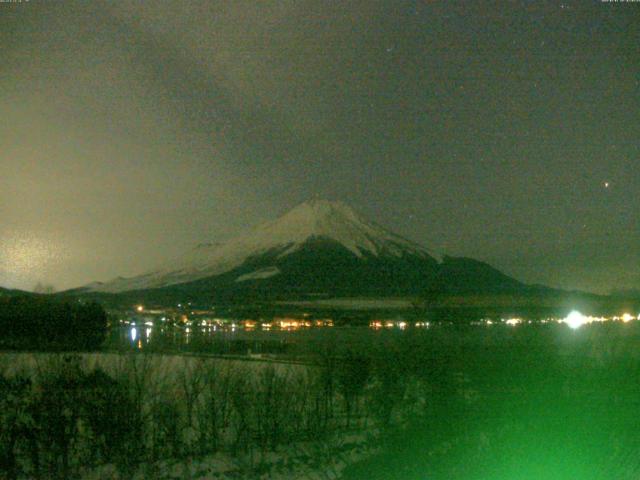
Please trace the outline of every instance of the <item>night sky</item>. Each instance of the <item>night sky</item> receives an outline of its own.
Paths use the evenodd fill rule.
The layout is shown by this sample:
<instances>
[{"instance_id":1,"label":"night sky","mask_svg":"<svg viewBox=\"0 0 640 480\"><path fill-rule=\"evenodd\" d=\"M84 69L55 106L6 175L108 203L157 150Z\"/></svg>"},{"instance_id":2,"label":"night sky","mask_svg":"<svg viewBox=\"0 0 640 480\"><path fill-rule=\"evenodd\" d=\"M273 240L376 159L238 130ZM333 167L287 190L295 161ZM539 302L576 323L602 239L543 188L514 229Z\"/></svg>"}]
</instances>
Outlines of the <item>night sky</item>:
<instances>
[{"instance_id":1,"label":"night sky","mask_svg":"<svg viewBox=\"0 0 640 480\"><path fill-rule=\"evenodd\" d=\"M482 259L523 281L602 292L640 285L640 2L466 2L283 0L275 2L235 1L194 1L46 2L0 3L0 286L31 289L40 280L61 289L143 271L202 242L225 240L314 196L344 201L370 218L415 241L448 253Z\"/></svg>"}]
</instances>

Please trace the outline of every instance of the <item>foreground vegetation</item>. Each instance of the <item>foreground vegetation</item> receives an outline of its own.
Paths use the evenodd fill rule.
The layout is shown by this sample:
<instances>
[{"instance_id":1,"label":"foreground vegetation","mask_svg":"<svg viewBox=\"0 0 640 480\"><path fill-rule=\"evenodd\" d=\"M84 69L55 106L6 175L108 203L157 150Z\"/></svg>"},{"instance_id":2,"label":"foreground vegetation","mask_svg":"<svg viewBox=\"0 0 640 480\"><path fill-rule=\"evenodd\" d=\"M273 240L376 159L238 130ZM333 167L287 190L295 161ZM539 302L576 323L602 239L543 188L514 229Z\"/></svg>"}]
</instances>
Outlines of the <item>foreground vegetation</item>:
<instances>
[{"instance_id":1,"label":"foreground vegetation","mask_svg":"<svg viewBox=\"0 0 640 480\"><path fill-rule=\"evenodd\" d=\"M109 465L111 477L130 478L136 474L144 478L160 478L164 475L163 462L184 463L185 467L195 458L222 451L234 460L234 473L250 479L264 471L269 455L285 447L304 445L308 467L325 468L344 445L344 435L350 432L373 431L373 425L389 422L394 407L388 390L364 391L374 376L384 376L369 359L349 353L338 361L334 356L319 356L317 365L307 367L201 359L189 359L170 369L159 356L142 354L112 355L106 361L96 362L95 357L60 354L38 355L20 359L15 355L5 355L0 383L0 466L6 478L80 478Z\"/></svg>"},{"instance_id":2,"label":"foreground vegetation","mask_svg":"<svg viewBox=\"0 0 640 480\"><path fill-rule=\"evenodd\" d=\"M107 317L103 308L98 303L81 303L76 300L60 301L47 296L19 296L0 297L0 348L5 349L28 350L94 350L100 347L104 341L107 330Z\"/></svg>"},{"instance_id":3,"label":"foreground vegetation","mask_svg":"<svg viewBox=\"0 0 640 480\"><path fill-rule=\"evenodd\" d=\"M5 478L176 478L167 465L179 466L179 478L270 478L276 466L290 479L303 463L310 478L337 478L336 458L344 457L354 433L366 442L373 457L350 466L342 474L349 479L432 479L637 478L640 466L634 454L639 449L640 405L640 325L611 323L586 326L574 332L564 325L439 328L407 334L387 334L310 344L309 365L291 365L140 354L47 355L7 354L0 356L0 469ZM220 475L191 468L198 460L218 453L231 462Z\"/></svg>"}]
</instances>

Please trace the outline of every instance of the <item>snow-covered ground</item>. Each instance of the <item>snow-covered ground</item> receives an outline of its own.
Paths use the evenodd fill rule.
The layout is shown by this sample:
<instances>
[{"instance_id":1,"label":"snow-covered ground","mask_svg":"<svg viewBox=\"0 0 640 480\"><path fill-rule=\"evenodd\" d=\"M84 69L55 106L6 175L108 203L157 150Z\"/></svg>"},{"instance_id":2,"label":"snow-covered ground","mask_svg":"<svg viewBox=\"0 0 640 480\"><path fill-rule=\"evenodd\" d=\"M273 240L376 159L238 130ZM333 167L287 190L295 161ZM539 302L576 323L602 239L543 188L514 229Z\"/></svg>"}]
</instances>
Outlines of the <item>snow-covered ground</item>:
<instances>
[{"instance_id":1,"label":"snow-covered ground","mask_svg":"<svg viewBox=\"0 0 640 480\"><path fill-rule=\"evenodd\" d=\"M240 368L249 371L258 372L262 369L271 366L283 374L300 372L308 368L298 363L273 362L255 357L251 357L251 361L245 360L197 355L130 354L114 353L87 353L74 355L80 359L83 370L88 371L99 368L111 375L115 375L125 369L135 365L143 368L150 380L159 381L170 381L182 372L188 372L202 366L213 365L222 369ZM52 362L60 361L61 355L52 353L6 353L0 353L0 374L8 376L20 375L29 376L51 366Z\"/></svg>"},{"instance_id":2,"label":"snow-covered ground","mask_svg":"<svg viewBox=\"0 0 640 480\"><path fill-rule=\"evenodd\" d=\"M221 453L182 460L167 459L151 465L143 465L131 480L182 480L186 478L194 480L338 480L347 466L370 457L379 452L379 443L376 439L376 432L349 433L320 442L301 442L289 445L263 455L255 452L237 458L225 453ZM123 480L113 465L106 465L86 473L81 479L85 480Z\"/></svg>"}]
</instances>

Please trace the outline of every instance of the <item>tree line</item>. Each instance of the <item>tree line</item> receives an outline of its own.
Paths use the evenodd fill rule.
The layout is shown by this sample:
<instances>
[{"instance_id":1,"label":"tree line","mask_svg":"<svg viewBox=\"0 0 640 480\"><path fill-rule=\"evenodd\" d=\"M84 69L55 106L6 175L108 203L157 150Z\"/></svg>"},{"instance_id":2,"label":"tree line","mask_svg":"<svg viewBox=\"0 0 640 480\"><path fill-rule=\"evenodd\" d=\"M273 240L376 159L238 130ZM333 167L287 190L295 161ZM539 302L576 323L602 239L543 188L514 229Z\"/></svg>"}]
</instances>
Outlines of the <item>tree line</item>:
<instances>
[{"instance_id":1,"label":"tree line","mask_svg":"<svg viewBox=\"0 0 640 480\"><path fill-rule=\"evenodd\" d=\"M29 350L94 350L100 347L105 338L107 329L107 314L98 303L82 303L75 301L63 301L41 296L17 296L13 297L0 298L0 347L6 349Z\"/></svg>"}]
</instances>

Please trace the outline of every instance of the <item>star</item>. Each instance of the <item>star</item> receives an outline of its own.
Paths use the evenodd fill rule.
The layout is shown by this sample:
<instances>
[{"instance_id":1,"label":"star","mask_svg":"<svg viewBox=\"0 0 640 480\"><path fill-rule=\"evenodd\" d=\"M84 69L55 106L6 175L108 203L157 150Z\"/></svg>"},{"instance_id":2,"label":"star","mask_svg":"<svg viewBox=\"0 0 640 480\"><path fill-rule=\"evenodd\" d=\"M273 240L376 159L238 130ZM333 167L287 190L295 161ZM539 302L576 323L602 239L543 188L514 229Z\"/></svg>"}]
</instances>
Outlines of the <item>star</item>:
<instances>
[{"instance_id":1,"label":"star","mask_svg":"<svg viewBox=\"0 0 640 480\"><path fill-rule=\"evenodd\" d=\"M603 185L605 189L608 189L610 187L610 183L609 181L605 181L604 183L603 181Z\"/></svg>"}]
</instances>

